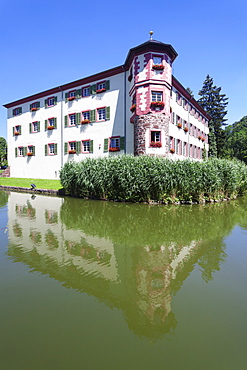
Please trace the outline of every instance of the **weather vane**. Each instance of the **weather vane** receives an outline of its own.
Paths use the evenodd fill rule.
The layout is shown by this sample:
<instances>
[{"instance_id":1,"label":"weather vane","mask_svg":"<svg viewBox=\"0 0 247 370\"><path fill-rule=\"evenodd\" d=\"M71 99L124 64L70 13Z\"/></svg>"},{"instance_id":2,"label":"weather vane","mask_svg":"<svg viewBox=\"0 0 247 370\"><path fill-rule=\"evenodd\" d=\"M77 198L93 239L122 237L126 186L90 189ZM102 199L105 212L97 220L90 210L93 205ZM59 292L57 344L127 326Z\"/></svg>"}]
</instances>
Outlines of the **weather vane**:
<instances>
[{"instance_id":1,"label":"weather vane","mask_svg":"<svg viewBox=\"0 0 247 370\"><path fill-rule=\"evenodd\" d=\"M149 32L150 36L150 40L152 40L153 31L151 31Z\"/></svg>"}]
</instances>

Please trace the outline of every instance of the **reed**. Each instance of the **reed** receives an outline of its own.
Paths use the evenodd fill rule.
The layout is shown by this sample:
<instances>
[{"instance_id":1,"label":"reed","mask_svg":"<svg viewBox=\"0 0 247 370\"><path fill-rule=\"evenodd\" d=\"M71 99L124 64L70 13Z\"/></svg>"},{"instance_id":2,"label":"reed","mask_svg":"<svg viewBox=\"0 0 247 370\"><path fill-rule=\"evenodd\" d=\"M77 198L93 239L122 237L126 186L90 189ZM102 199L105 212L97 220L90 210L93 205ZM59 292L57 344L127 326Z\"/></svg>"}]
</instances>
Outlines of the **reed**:
<instances>
[{"instance_id":1,"label":"reed","mask_svg":"<svg viewBox=\"0 0 247 370\"><path fill-rule=\"evenodd\" d=\"M212 200L216 200L224 198L231 198L246 192L247 188L247 166L242 162L236 160L232 161L221 159L211 159L200 162L188 160L180 161L175 161L159 157L123 155L109 158L87 159L78 163L74 162L67 162L61 170L60 175L61 183L66 192L72 196L101 198L113 200L139 202L148 202L152 201L161 202L191 201Z\"/></svg>"}]
</instances>

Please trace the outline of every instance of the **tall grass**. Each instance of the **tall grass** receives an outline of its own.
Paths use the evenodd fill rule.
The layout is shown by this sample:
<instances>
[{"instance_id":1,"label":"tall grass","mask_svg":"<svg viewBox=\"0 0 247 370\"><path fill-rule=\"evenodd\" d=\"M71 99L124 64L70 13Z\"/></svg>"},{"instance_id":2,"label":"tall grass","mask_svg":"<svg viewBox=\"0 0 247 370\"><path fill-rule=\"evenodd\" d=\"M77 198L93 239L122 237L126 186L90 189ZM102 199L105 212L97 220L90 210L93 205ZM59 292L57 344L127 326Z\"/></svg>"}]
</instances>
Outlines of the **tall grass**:
<instances>
[{"instance_id":1,"label":"tall grass","mask_svg":"<svg viewBox=\"0 0 247 370\"><path fill-rule=\"evenodd\" d=\"M124 156L114 156L110 158L87 159L78 163L74 162L67 162L63 167L60 173L61 182L66 192L73 196L86 197L93 197L137 202L150 201L166 202L179 201L199 201L202 199L213 199L230 198L243 193L247 190L247 167L243 162L218 159L212 159L201 162L187 160L181 161L175 161L163 158L146 156L136 157L129 155Z\"/></svg>"}]
</instances>

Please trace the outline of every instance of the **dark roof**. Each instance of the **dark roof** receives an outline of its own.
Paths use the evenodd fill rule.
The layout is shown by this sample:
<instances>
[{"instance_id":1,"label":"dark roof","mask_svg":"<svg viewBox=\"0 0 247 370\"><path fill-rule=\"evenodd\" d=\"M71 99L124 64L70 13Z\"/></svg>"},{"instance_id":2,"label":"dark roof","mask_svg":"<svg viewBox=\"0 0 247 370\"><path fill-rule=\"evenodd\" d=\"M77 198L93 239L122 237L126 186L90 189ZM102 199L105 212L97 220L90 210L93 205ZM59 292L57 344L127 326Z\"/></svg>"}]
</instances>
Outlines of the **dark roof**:
<instances>
[{"instance_id":1,"label":"dark roof","mask_svg":"<svg viewBox=\"0 0 247 370\"><path fill-rule=\"evenodd\" d=\"M150 40L146 42L135 47L130 49L127 56L125 61L125 65L126 69L128 69L134 57L135 56L139 54L147 51L156 52L164 52L168 54L172 61L173 62L177 56L178 55L174 48L169 44L162 43L162 42L154 40Z\"/></svg>"}]
</instances>

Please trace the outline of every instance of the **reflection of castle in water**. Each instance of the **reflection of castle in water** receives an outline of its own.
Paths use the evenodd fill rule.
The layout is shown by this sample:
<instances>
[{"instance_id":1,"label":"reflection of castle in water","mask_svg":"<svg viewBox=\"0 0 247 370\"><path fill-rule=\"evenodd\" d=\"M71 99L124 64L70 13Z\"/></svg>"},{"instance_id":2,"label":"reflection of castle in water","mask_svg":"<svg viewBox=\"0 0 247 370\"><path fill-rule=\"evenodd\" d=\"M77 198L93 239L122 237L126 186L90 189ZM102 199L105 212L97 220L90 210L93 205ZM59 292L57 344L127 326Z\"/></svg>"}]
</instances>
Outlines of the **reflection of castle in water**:
<instances>
[{"instance_id":1,"label":"reflection of castle in water","mask_svg":"<svg viewBox=\"0 0 247 370\"><path fill-rule=\"evenodd\" d=\"M210 222L207 226L207 212L197 207L191 213L191 208L180 208L179 212L173 208L150 207L143 205L130 205L38 196L33 200L29 194L11 193L9 199L9 254L17 261L23 262L31 267L60 281L66 286L97 297L108 305L122 309L125 313L129 327L138 334L150 337L169 331L177 325L171 309L172 296L179 290L183 282L199 261L203 267L203 272L209 281L213 271L219 269L219 265L224 257L223 246L221 241L223 235L219 235L219 225L216 225L217 233L213 230L217 216L217 208L211 209ZM208 251L210 256L214 253L214 266L210 267L210 261L207 257ZM222 233L233 226L231 222L227 226L223 220L225 228ZM192 227L193 217L198 223ZM211 238L207 235L210 224ZM213 238L214 242L207 242ZM203 216L199 217L200 211Z\"/></svg>"}]
</instances>

